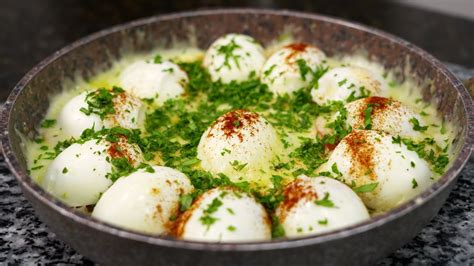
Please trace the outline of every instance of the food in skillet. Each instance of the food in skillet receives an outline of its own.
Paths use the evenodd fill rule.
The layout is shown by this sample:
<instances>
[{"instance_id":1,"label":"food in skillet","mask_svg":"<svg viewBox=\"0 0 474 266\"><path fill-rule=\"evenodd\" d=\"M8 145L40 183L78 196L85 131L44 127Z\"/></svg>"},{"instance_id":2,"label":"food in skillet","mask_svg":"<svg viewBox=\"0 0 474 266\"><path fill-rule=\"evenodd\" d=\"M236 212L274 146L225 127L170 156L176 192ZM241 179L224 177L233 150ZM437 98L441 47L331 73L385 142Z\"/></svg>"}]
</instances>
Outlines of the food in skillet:
<instances>
[{"instance_id":1,"label":"food in skillet","mask_svg":"<svg viewBox=\"0 0 474 266\"><path fill-rule=\"evenodd\" d=\"M359 55L327 57L319 47L289 40L264 47L253 37L237 34L228 34L218 39L205 51L190 47L157 50L153 55L131 55L120 60L110 69L87 81L77 80L73 87L54 97L36 139L27 145L29 170L33 178L50 193L66 204L110 224L144 233L173 236L185 240L223 242L262 241L282 237L290 238L318 234L360 223L375 215L389 210L415 197L441 176L449 163L453 133L450 125L443 122L431 104L423 102L414 82L408 78L397 84L395 77L377 64Z\"/></svg>"}]
</instances>

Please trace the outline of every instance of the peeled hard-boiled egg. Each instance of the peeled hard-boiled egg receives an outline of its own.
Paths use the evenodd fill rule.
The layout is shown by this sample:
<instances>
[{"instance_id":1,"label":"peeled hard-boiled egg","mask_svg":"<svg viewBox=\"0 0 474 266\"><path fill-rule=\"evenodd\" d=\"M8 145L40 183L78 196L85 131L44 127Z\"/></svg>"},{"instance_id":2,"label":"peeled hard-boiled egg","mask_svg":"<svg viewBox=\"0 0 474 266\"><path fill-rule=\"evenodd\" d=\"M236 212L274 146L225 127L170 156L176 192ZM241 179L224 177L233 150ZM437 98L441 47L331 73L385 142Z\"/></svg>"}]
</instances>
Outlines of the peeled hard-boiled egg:
<instances>
[{"instance_id":1,"label":"peeled hard-boiled egg","mask_svg":"<svg viewBox=\"0 0 474 266\"><path fill-rule=\"evenodd\" d=\"M190 209L183 214L179 219L176 229L176 236L182 239L213 242L224 242L259 241L271 239L271 224L268 216L263 206L256 202L254 198L234 188L222 187L210 190L201 195L193 204Z\"/></svg>"},{"instance_id":2,"label":"peeled hard-boiled egg","mask_svg":"<svg viewBox=\"0 0 474 266\"><path fill-rule=\"evenodd\" d=\"M313 74L310 72L315 72L321 65L326 57L322 51L313 46L301 43L296 43L285 46L273 53L263 66L261 73L261 81L269 86L270 91L279 95L288 94L298 90L309 86L313 79Z\"/></svg>"},{"instance_id":3,"label":"peeled hard-boiled egg","mask_svg":"<svg viewBox=\"0 0 474 266\"><path fill-rule=\"evenodd\" d=\"M173 217L175 217L178 213L180 195L191 193L193 188L187 176L177 170L167 167L154 166L150 169L141 169L125 177L119 179L105 192L97 203L93 211L92 216L100 220L119 226L137 231L155 234L160 234L168 231L172 224Z\"/></svg>"},{"instance_id":4,"label":"peeled hard-boiled egg","mask_svg":"<svg viewBox=\"0 0 474 266\"><path fill-rule=\"evenodd\" d=\"M370 218L367 210L360 198L346 185L334 179L326 177L317 177L313 178L304 176L300 176L284 188L284 199L276 210L276 215L285 232L286 237L298 237L326 232L355 224L362 221Z\"/></svg>"},{"instance_id":5,"label":"peeled hard-boiled egg","mask_svg":"<svg viewBox=\"0 0 474 266\"><path fill-rule=\"evenodd\" d=\"M126 128L134 128L138 127L138 123L140 112L141 104L140 100L125 92L118 93L112 100L115 113L106 115L103 119L96 113L91 113L87 114L80 110L88 109L89 106L88 101L92 100L94 96L99 91L94 91L90 92L84 92L68 101L59 113L58 120L58 124L66 136L79 137L85 129L93 128L99 130L104 127L110 128L111 127L118 126Z\"/></svg>"},{"instance_id":6,"label":"peeled hard-boiled egg","mask_svg":"<svg viewBox=\"0 0 474 266\"><path fill-rule=\"evenodd\" d=\"M120 75L120 83L124 90L140 98L154 99L159 104L163 104L166 100L175 98L184 93L186 84L188 83L188 78L186 73L176 64L169 61L154 62L138 61L127 67Z\"/></svg>"},{"instance_id":7,"label":"peeled hard-boiled egg","mask_svg":"<svg viewBox=\"0 0 474 266\"><path fill-rule=\"evenodd\" d=\"M215 174L222 173L228 175L234 182L246 180L252 182L253 175L244 175L243 180L239 179L243 173L249 170L259 170L272 159L279 148L279 140L276 132L272 125L261 116L256 113L243 110L237 110L227 113L218 118L204 133L202 136L197 149L197 156L201 163L202 168Z\"/></svg>"},{"instance_id":8,"label":"peeled hard-boiled egg","mask_svg":"<svg viewBox=\"0 0 474 266\"><path fill-rule=\"evenodd\" d=\"M350 66L343 67L334 68L325 73L318 81L318 85L311 90L312 100L318 104L323 105L332 101L342 101L344 102L352 98L364 96L375 95L379 96L386 92L386 85L382 77L379 77L376 73L362 67Z\"/></svg>"},{"instance_id":9,"label":"peeled hard-boiled egg","mask_svg":"<svg viewBox=\"0 0 474 266\"><path fill-rule=\"evenodd\" d=\"M373 96L354 101L345 105L347 112L347 124L356 129L365 128L366 114L370 116L370 121L371 129L384 132L395 136L399 135L405 137L409 137L413 138L419 136L419 132L413 129L413 124L409 121L414 118L421 122L421 118L409 108L398 101L382 97Z\"/></svg>"},{"instance_id":10,"label":"peeled hard-boiled egg","mask_svg":"<svg viewBox=\"0 0 474 266\"><path fill-rule=\"evenodd\" d=\"M417 138L421 136L420 132L413 129L414 125L412 119L419 121L423 121L418 115L413 112L410 108L398 101L382 97L374 96L361 99L348 103L344 106L346 113L346 118L345 122L346 126L355 129L365 129L369 125L371 130L381 131L392 135L412 138ZM328 126L342 114L338 112L328 118L321 116L316 119L316 129L318 134L321 135L332 133L332 129Z\"/></svg>"},{"instance_id":11,"label":"peeled hard-boiled egg","mask_svg":"<svg viewBox=\"0 0 474 266\"><path fill-rule=\"evenodd\" d=\"M420 158L416 152L408 150L404 144L394 143L391 135L371 130L354 130L344 138L341 141L334 150L325 164L318 171L331 173L348 185L352 186L368 207L378 211L383 211L394 207L414 197L427 188L432 182L430 178L432 173L426 161Z\"/></svg>"},{"instance_id":12,"label":"peeled hard-boiled egg","mask_svg":"<svg viewBox=\"0 0 474 266\"><path fill-rule=\"evenodd\" d=\"M127 143L124 139L116 143L111 143L100 140L89 140L82 144L78 143L73 144L60 153L49 166L42 181L42 185L47 191L60 199L69 205L75 207L95 204L101 195L113 182L106 175L112 171L112 166L110 159L114 158L125 157L130 163L134 164L138 163L142 160L141 153L138 147Z\"/></svg>"},{"instance_id":13,"label":"peeled hard-boiled egg","mask_svg":"<svg viewBox=\"0 0 474 266\"><path fill-rule=\"evenodd\" d=\"M203 61L203 65L208 71L213 81L221 80L224 83L228 83L232 81L245 81L254 73L257 78L265 61L264 49L256 40L249 36L240 34L228 34L216 40L209 48L206 53Z\"/></svg>"}]
</instances>

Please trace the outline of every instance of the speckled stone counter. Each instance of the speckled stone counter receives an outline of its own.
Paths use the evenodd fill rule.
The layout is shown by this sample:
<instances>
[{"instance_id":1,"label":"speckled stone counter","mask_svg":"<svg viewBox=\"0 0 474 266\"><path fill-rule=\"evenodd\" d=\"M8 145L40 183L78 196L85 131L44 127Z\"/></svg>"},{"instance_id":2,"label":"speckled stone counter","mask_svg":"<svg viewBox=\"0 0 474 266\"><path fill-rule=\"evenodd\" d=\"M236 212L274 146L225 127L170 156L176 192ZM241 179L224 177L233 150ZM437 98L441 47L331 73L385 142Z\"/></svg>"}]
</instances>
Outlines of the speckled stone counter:
<instances>
[{"instance_id":1,"label":"speckled stone counter","mask_svg":"<svg viewBox=\"0 0 474 266\"><path fill-rule=\"evenodd\" d=\"M417 265L474 265L474 154L461 173L456 186L445 204L437 215L412 241L379 262L380 265L404 265L408 264ZM94 264L90 260L79 254L59 240L35 215L31 205L23 196L16 181L7 168L5 162L0 160L0 264L16 264L20 263L33 264L63 263L68 264ZM468 71L456 65L448 65L460 78L464 79L470 76L474 76L474 70Z\"/></svg>"}]
</instances>

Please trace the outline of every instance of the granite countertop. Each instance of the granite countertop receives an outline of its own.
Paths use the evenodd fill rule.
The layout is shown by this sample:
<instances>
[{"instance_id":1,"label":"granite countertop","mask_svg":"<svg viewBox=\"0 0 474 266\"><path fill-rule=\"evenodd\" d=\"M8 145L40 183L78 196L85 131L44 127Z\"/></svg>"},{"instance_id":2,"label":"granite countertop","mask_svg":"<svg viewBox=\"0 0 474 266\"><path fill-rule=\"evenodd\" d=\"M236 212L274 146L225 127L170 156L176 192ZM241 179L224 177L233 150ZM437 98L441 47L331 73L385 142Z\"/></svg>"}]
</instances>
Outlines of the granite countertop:
<instances>
[{"instance_id":1,"label":"granite countertop","mask_svg":"<svg viewBox=\"0 0 474 266\"><path fill-rule=\"evenodd\" d=\"M371 0L356 2L350 5L341 0L326 1L322 0L303 1L299 2L291 0L262 0L258 1L244 0L226 1L222 0L188 1L181 3L147 0L117 0L113 1L77 0L60 1L50 0L2 0L2 7L0 11L0 36L0 102L4 101L10 90L25 72L46 56L75 39L109 26L138 18L166 12L195 9L205 3L208 7L227 6L252 6L272 8L282 8L321 13L341 17L377 27L400 36L422 47L442 60L456 64L447 65L461 80L474 76L474 43L471 38L474 34L474 21L465 20L413 8L407 8L390 2ZM378 265L432 265L474 265L474 154L460 174L457 185L436 217L410 242L379 262ZM0 264L94 264L91 261L79 254L56 237L35 215L31 205L23 196L17 183L1 158L0 161Z\"/></svg>"}]
</instances>

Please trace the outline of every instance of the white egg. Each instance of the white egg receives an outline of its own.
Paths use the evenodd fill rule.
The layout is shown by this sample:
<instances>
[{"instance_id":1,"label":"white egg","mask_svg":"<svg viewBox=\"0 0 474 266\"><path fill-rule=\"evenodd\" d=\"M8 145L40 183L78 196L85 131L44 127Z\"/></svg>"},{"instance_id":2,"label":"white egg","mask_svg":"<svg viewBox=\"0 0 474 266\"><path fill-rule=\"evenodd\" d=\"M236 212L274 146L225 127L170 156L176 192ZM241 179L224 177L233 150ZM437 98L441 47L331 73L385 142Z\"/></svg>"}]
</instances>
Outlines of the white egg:
<instances>
[{"instance_id":1,"label":"white egg","mask_svg":"<svg viewBox=\"0 0 474 266\"><path fill-rule=\"evenodd\" d=\"M203 65L208 71L213 81L221 80L224 83L228 83L232 81L245 81L254 73L257 78L265 61L264 49L256 40L249 36L238 34L228 34L216 40L209 48L206 53L203 61Z\"/></svg>"},{"instance_id":2,"label":"white egg","mask_svg":"<svg viewBox=\"0 0 474 266\"><path fill-rule=\"evenodd\" d=\"M318 177L314 178L301 176L286 186L284 190L284 199L276 210L276 215L285 232L286 237L299 237L309 235L322 233L349 226L370 218L367 210L360 198L346 185L334 179L326 177Z\"/></svg>"},{"instance_id":3,"label":"white egg","mask_svg":"<svg viewBox=\"0 0 474 266\"><path fill-rule=\"evenodd\" d=\"M160 63L142 61L138 61L127 67L120 75L120 83L124 90L140 98L154 99L156 103L161 104L165 102L166 100L175 98L183 94L188 80L187 74L176 64L169 61L163 61Z\"/></svg>"},{"instance_id":4,"label":"white egg","mask_svg":"<svg viewBox=\"0 0 474 266\"><path fill-rule=\"evenodd\" d=\"M140 100L127 93L123 92L114 97L113 100L115 114L109 114L102 120L100 116L94 113L87 114L80 110L83 109L88 109L89 105L86 101L90 100L91 96L94 91L90 92L84 92L76 96L69 101L65 105L61 110L58 117L58 124L66 136L79 137L85 129L93 128L98 130L104 127L110 128L116 126L127 128L137 128L140 112L141 104Z\"/></svg>"},{"instance_id":5,"label":"white egg","mask_svg":"<svg viewBox=\"0 0 474 266\"><path fill-rule=\"evenodd\" d=\"M423 120L409 108L398 101L386 98L375 96L357 100L345 105L347 112L347 124L355 129L362 129L365 127L366 115L367 109L371 107L370 118L371 129L384 132L395 136L399 135L405 137L415 138L420 136L420 132L413 129L413 123L409 121L414 118L421 122Z\"/></svg>"},{"instance_id":6,"label":"white egg","mask_svg":"<svg viewBox=\"0 0 474 266\"><path fill-rule=\"evenodd\" d=\"M383 211L394 207L414 197L427 188L432 182L431 178L432 173L427 162L420 158L416 152L408 150L404 144L393 143L392 136L387 134L371 130L354 130L341 141L334 150L325 164L318 170L331 173L337 178L341 180L348 185L355 187L356 191L360 189L375 186L373 191L358 193L367 206L377 211Z\"/></svg>"},{"instance_id":7,"label":"white egg","mask_svg":"<svg viewBox=\"0 0 474 266\"><path fill-rule=\"evenodd\" d=\"M189 210L182 215L178 221L176 236L183 239L190 240L213 242L234 242L271 240L271 224L268 216L262 205L256 202L254 198L244 193L232 188L216 188L206 192L197 199Z\"/></svg>"},{"instance_id":8,"label":"white egg","mask_svg":"<svg viewBox=\"0 0 474 266\"><path fill-rule=\"evenodd\" d=\"M178 214L179 209L179 199L181 195L191 193L193 188L187 176L180 172L174 169L166 167L154 166L153 171L141 169L125 177L119 179L105 192L97 203L93 211L92 216L98 219L111 224L129 229L147 233L158 234L167 232L170 228L173 222L173 218Z\"/></svg>"},{"instance_id":9,"label":"white egg","mask_svg":"<svg viewBox=\"0 0 474 266\"><path fill-rule=\"evenodd\" d=\"M323 75L318 81L317 87L314 87L311 91L313 101L321 105L327 104L331 101L346 101L352 97L358 97L371 95L374 96L379 96L384 94L387 87L382 77L375 73L365 68L352 66L348 66L344 67L337 67L330 70Z\"/></svg>"},{"instance_id":10,"label":"white egg","mask_svg":"<svg viewBox=\"0 0 474 266\"><path fill-rule=\"evenodd\" d=\"M91 128L100 129L103 127L103 122L99 115L92 113L90 115L86 115L84 112L80 111L83 108L87 109L88 105L86 99L88 92L84 92L79 95L71 99L62 109L58 117L58 124L66 136L79 137L85 129Z\"/></svg>"},{"instance_id":11,"label":"white egg","mask_svg":"<svg viewBox=\"0 0 474 266\"><path fill-rule=\"evenodd\" d=\"M112 166L109 159L125 156L131 163L137 163L142 160L139 148L124 141L120 141L116 143L109 143L105 141L95 140L89 140L82 144L78 143L73 144L60 153L49 166L42 181L42 186L49 192L67 204L74 207L95 204L101 195L113 182L106 175L112 172Z\"/></svg>"},{"instance_id":12,"label":"white egg","mask_svg":"<svg viewBox=\"0 0 474 266\"><path fill-rule=\"evenodd\" d=\"M413 139L419 138L424 136L420 132L413 129L414 125L412 119L416 119L422 127L424 124L423 119L407 106L398 101L382 97L374 96L361 99L348 103L344 106L346 113L345 125L354 129L365 129L366 122L370 122L370 129L387 133L396 136L407 137ZM319 116L315 121L316 132L320 136L333 133L332 123L341 116L341 111L328 116Z\"/></svg>"},{"instance_id":13,"label":"white egg","mask_svg":"<svg viewBox=\"0 0 474 266\"><path fill-rule=\"evenodd\" d=\"M313 79L313 75L311 71L315 72L322 64L326 57L322 51L313 46L300 43L295 43L286 46L275 52L271 56L265 63L261 72L261 78L262 82L268 85L270 90L278 95L289 94L300 89L307 87L310 85ZM310 71L306 71L304 66L306 66ZM303 76L303 72L307 72Z\"/></svg>"},{"instance_id":14,"label":"white egg","mask_svg":"<svg viewBox=\"0 0 474 266\"><path fill-rule=\"evenodd\" d=\"M272 125L261 116L259 114L243 110L236 110L225 114L220 117L206 130L202 136L197 149L197 156L201 163L203 169L216 174L223 173L229 176L233 182L245 181L253 182L254 175L243 175L248 171L259 170L271 160L279 149L280 143L276 132Z\"/></svg>"}]
</instances>

